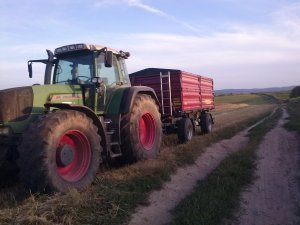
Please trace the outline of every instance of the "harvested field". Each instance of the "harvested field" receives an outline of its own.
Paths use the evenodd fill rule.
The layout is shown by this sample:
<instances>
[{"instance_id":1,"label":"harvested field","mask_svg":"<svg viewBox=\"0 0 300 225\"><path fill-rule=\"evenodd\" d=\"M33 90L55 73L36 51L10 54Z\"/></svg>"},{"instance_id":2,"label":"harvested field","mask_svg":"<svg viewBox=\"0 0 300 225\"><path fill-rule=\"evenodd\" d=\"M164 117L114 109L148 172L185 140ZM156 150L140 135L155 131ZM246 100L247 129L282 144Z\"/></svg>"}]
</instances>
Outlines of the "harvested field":
<instances>
[{"instance_id":1,"label":"harvested field","mask_svg":"<svg viewBox=\"0 0 300 225\"><path fill-rule=\"evenodd\" d=\"M216 109L213 113L213 115L215 122L214 130L216 130L233 125L237 125L238 124L246 118L252 118L256 116L254 115L261 114L267 111L271 111L274 107L274 105L268 104L264 105L250 105L242 107L230 108L225 108L221 110Z\"/></svg>"},{"instance_id":2,"label":"harvested field","mask_svg":"<svg viewBox=\"0 0 300 225\"><path fill-rule=\"evenodd\" d=\"M96 179L93 185L87 189L81 192L73 190L66 194L37 194L33 195L24 190L22 186L18 184L0 190L0 224L92 224L121 224L128 220L131 214L139 204L147 204L147 198L151 191L161 188L164 182L170 179L170 175L182 166L194 163L196 158L203 153L205 147L216 141L233 136L237 132L247 127L255 121L272 111L275 105L256 105L252 104L244 107L228 109L218 110L214 113L216 122L213 135L201 136L199 131L190 143L186 144L178 144L176 135L168 135L164 137L164 142L161 149L161 153L157 159L139 162L132 165L117 167L106 165L102 166Z\"/></svg>"},{"instance_id":3,"label":"harvested field","mask_svg":"<svg viewBox=\"0 0 300 225\"><path fill-rule=\"evenodd\" d=\"M245 103L237 104L232 104L226 103L228 104L223 103L225 104L220 104L216 105L216 110L230 109L234 109L244 107L250 106L249 105Z\"/></svg>"}]
</instances>

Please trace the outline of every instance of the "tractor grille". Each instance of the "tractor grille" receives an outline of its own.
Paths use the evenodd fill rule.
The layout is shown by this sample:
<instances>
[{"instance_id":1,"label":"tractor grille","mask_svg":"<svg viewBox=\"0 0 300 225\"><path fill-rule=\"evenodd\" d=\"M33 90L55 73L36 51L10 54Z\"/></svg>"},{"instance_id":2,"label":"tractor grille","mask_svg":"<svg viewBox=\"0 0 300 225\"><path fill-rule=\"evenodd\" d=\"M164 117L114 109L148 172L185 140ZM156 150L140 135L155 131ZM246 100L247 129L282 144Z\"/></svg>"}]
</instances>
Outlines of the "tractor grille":
<instances>
[{"instance_id":1,"label":"tractor grille","mask_svg":"<svg viewBox=\"0 0 300 225\"><path fill-rule=\"evenodd\" d=\"M0 92L0 122L12 122L25 120L30 114L32 110L33 102L33 94L32 87L28 86L30 87L24 87L14 88L2 90Z\"/></svg>"}]
</instances>

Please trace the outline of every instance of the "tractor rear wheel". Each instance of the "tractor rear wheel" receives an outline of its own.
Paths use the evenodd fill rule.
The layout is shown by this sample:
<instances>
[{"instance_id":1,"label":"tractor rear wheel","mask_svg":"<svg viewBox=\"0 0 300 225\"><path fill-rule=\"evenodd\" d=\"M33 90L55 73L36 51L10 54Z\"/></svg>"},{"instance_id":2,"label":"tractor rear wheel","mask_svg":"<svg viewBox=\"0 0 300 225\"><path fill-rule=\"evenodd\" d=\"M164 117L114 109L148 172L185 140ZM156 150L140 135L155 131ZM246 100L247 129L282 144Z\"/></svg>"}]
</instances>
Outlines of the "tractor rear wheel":
<instances>
[{"instance_id":1,"label":"tractor rear wheel","mask_svg":"<svg viewBox=\"0 0 300 225\"><path fill-rule=\"evenodd\" d=\"M162 127L161 123L160 114L157 106L153 98L148 95L142 94L138 94L135 98L131 112L124 115L121 120L121 130L123 159L126 162L131 162L140 160L144 159L153 158L158 154L161 142L162 134Z\"/></svg>"},{"instance_id":2,"label":"tractor rear wheel","mask_svg":"<svg viewBox=\"0 0 300 225\"><path fill-rule=\"evenodd\" d=\"M181 118L178 124L178 131L177 129L178 138L181 143L185 143L191 140L194 134L194 128L191 119L187 118Z\"/></svg>"},{"instance_id":3,"label":"tractor rear wheel","mask_svg":"<svg viewBox=\"0 0 300 225\"><path fill-rule=\"evenodd\" d=\"M88 186L94 179L100 163L102 149L100 143L100 137L97 132L97 127L93 124L92 120L83 113L71 110L59 110L53 113L50 113L44 116L39 120L32 124L27 133L23 134L23 141L19 148L20 157L18 161L20 172L20 180L29 188L34 191L55 191L66 192L71 188L82 189Z\"/></svg>"},{"instance_id":4,"label":"tractor rear wheel","mask_svg":"<svg viewBox=\"0 0 300 225\"><path fill-rule=\"evenodd\" d=\"M0 188L9 186L13 184L17 181L18 175L18 167L16 163L16 160L18 156L16 146L8 146L0 145Z\"/></svg>"}]
</instances>

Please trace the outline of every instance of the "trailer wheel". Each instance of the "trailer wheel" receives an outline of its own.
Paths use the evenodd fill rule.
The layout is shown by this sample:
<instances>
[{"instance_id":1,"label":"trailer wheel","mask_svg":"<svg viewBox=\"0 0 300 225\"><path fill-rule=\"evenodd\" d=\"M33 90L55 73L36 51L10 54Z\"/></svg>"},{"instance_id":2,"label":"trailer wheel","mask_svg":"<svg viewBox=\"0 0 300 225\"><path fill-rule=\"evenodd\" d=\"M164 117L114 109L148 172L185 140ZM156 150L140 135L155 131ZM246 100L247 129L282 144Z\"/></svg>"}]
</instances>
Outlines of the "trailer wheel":
<instances>
[{"instance_id":1,"label":"trailer wheel","mask_svg":"<svg viewBox=\"0 0 300 225\"><path fill-rule=\"evenodd\" d=\"M211 133L212 131L212 125L213 123L211 114L207 113L202 113L200 119L201 130L203 134Z\"/></svg>"},{"instance_id":2,"label":"trailer wheel","mask_svg":"<svg viewBox=\"0 0 300 225\"><path fill-rule=\"evenodd\" d=\"M121 146L123 154L123 160L126 162L131 162L150 158L154 158L159 152L161 142L162 134L162 127L160 118L160 114L158 111L158 107L154 101L149 95L143 94L138 94L135 98L131 112L126 114L122 116L121 123L121 130L122 144Z\"/></svg>"},{"instance_id":3,"label":"trailer wheel","mask_svg":"<svg viewBox=\"0 0 300 225\"><path fill-rule=\"evenodd\" d=\"M185 143L191 140L194 134L194 128L192 122L189 118L183 118L179 121L178 126L178 131L177 129L178 138L181 143Z\"/></svg>"},{"instance_id":4,"label":"trailer wheel","mask_svg":"<svg viewBox=\"0 0 300 225\"><path fill-rule=\"evenodd\" d=\"M39 120L32 124L27 133L23 134L23 141L19 149L20 157L18 161L20 169L20 180L29 188L34 191L55 191L66 192L71 188L82 189L91 184L95 177L101 160L101 153L102 149L100 143L100 138L97 132L97 128L93 123L91 119L84 114L80 112L69 110L59 110L56 112L50 113Z\"/></svg>"}]
</instances>

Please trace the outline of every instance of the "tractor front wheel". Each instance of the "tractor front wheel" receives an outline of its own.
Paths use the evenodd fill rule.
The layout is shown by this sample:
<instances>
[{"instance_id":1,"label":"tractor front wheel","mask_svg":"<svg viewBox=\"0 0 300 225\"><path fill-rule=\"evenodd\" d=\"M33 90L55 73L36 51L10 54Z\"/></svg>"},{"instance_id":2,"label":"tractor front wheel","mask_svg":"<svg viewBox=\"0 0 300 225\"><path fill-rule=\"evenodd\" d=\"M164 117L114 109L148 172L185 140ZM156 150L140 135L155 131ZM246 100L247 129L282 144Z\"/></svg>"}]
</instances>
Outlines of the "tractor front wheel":
<instances>
[{"instance_id":1,"label":"tractor front wheel","mask_svg":"<svg viewBox=\"0 0 300 225\"><path fill-rule=\"evenodd\" d=\"M100 138L97 132L97 129L90 118L80 112L69 110L60 110L48 114L36 122L29 128L28 132L23 135L23 142L19 149L20 157L18 161L20 169L20 179L26 186L35 191L43 191L45 190L65 192L71 188L82 189L89 185L93 181L99 166L101 158L101 153L102 149L100 143Z\"/></svg>"},{"instance_id":2,"label":"tractor front wheel","mask_svg":"<svg viewBox=\"0 0 300 225\"><path fill-rule=\"evenodd\" d=\"M138 94L135 98L131 112L127 114L123 115L121 122L122 148L124 162L129 162L141 160L155 157L158 154L161 142L162 134L162 127L158 107L153 99L148 95L142 94Z\"/></svg>"}]
</instances>

